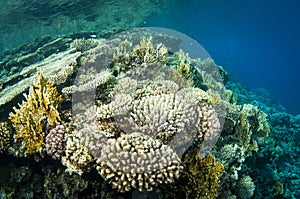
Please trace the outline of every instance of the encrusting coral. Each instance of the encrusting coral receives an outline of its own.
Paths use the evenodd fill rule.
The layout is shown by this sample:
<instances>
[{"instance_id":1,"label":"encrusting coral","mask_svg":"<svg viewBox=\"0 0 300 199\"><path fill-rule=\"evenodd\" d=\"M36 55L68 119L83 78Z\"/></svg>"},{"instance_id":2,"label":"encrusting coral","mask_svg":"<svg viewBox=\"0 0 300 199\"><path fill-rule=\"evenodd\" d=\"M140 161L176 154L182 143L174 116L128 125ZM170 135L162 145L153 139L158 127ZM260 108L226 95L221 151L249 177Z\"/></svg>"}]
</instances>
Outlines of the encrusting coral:
<instances>
[{"instance_id":1,"label":"encrusting coral","mask_svg":"<svg viewBox=\"0 0 300 199\"><path fill-rule=\"evenodd\" d=\"M113 188L117 188L121 192L129 191L133 188L137 188L139 191L152 190L154 186L165 183L171 183L178 178L181 170L182 170L181 161L177 154L169 146L165 145L160 141L140 133L133 133L122 136L117 139L109 139L104 147L102 151L102 156L97 161L98 164L97 169L103 178L111 184Z\"/></svg>"},{"instance_id":2,"label":"encrusting coral","mask_svg":"<svg viewBox=\"0 0 300 199\"><path fill-rule=\"evenodd\" d=\"M43 76L41 71L37 71L37 76L29 90L29 95L24 94L25 100L22 104L18 104L19 108L14 107L14 112L11 112L9 118L12 122L16 132L14 135L14 142L21 142L21 145L17 153L20 152L20 154L15 155L20 155L24 154L25 156L30 155L36 153L41 153L44 146L45 133L45 128L49 125L55 125L60 123L60 118L58 110L59 106L62 101L62 98L54 86L52 82L47 81Z\"/></svg>"}]
</instances>

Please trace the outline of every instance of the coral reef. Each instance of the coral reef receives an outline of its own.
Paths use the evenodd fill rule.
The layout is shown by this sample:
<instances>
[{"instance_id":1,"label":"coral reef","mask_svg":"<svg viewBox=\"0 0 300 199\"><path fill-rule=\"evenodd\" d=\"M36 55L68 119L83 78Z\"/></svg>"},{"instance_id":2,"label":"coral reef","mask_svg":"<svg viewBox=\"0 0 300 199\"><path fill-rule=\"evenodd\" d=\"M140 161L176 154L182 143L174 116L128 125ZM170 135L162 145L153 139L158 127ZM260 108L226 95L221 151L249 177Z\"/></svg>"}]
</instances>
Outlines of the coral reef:
<instances>
[{"instance_id":1,"label":"coral reef","mask_svg":"<svg viewBox=\"0 0 300 199\"><path fill-rule=\"evenodd\" d=\"M297 198L300 196L299 187L300 184L298 178L300 165L299 162L299 146L296 144L299 139L299 131L300 133L299 124L299 115L295 116L288 114L283 106L273 99L270 96L267 91L263 89L247 90L241 85L235 82L230 82L227 87L237 95L237 103L241 104L250 103L266 113L270 130L269 137L264 139L263 146L259 146L260 150L256 153L253 153L254 157L250 157L250 161L248 165L248 175L250 174L256 186L256 190L253 196L255 198Z\"/></svg>"},{"instance_id":2,"label":"coral reef","mask_svg":"<svg viewBox=\"0 0 300 199\"><path fill-rule=\"evenodd\" d=\"M58 109L59 106L62 101L62 99L56 89L51 82L47 81L40 71L38 71L37 76L29 90L29 95L24 94L26 100L19 104L19 110L14 106L14 112L11 112L9 118L12 122L16 132L14 135L14 142L21 142L21 145L16 155L23 155L27 156L36 153L42 153L44 145L45 133L45 128L49 125L54 125L59 124L60 120Z\"/></svg>"},{"instance_id":3,"label":"coral reef","mask_svg":"<svg viewBox=\"0 0 300 199\"><path fill-rule=\"evenodd\" d=\"M7 185L0 188L6 193L18 197L23 194L32 198L39 194L44 198L128 198L137 194L148 195L157 194L158 198L243 198L277 196L282 195L299 196L291 192L297 188L297 168L287 164L278 168L295 172L294 176L276 172L273 165L284 158L285 151L293 149L296 154L300 154L295 139L300 128L299 118L284 114L275 114L259 103L250 104L245 97L241 98L234 85L228 78L227 73L210 59L203 60L190 58L188 53L178 49L173 52L174 48L167 44L172 43L178 48L180 41L162 34L151 34L151 31L134 30L125 33L121 33L109 39L85 39L67 38L63 41L58 40L49 46L62 45L62 51L34 61L36 56L25 56L21 59L29 64L19 70L4 83L0 94L3 105L14 104L17 100L20 106L10 113L11 124L1 122L1 135L3 163L8 166L11 158L17 163L21 158L29 169L27 173L20 167L15 168L26 174L27 178L20 178L19 183L9 189ZM22 84L22 88L12 97L8 89ZM29 93L21 104L18 95L29 87ZM277 144L276 139L283 135L287 144ZM258 175L260 162L264 167L265 174ZM269 175L268 186L261 186L265 177ZM270 130L278 133L266 139ZM283 134L286 130L290 131L293 139ZM37 77L32 74L40 67L44 75L38 71ZM268 118L274 125L269 129ZM289 155L290 158L297 159L296 155ZM27 188L20 189L22 182ZM22 190L18 195L14 190ZM225 88L224 83L228 83L229 87ZM29 177L33 179L31 187L30 182ZM71 45L66 50L66 43ZM43 156L45 151L50 156ZM263 111L269 114L273 113L268 117ZM265 194L258 195L258 191Z\"/></svg>"},{"instance_id":4,"label":"coral reef","mask_svg":"<svg viewBox=\"0 0 300 199\"><path fill-rule=\"evenodd\" d=\"M136 188L141 191L149 191L153 189L153 186L164 183L172 183L175 179L179 177L179 174L182 169L180 158L178 156L169 146L165 145L160 141L140 133L130 133L132 134L122 136L117 139L109 139L103 148L101 157L97 161L98 164L97 169L103 178L109 182L113 188L117 188L121 192L128 191L134 188Z\"/></svg>"}]
</instances>

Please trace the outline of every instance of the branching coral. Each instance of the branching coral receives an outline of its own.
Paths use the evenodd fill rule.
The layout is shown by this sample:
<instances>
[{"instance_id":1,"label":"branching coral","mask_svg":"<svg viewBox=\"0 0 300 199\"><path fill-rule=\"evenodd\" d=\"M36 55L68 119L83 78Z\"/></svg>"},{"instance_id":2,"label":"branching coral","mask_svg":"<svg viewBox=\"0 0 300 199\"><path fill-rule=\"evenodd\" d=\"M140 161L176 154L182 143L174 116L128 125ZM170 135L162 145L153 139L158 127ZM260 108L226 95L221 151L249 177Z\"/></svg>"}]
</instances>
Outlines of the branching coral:
<instances>
[{"instance_id":1,"label":"branching coral","mask_svg":"<svg viewBox=\"0 0 300 199\"><path fill-rule=\"evenodd\" d=\"M163 66L167 61L168 51L166 47L161 43L154 46L152 42L152 36L147 39L143 38L140 43L132 48L132 44L128 41L120 43L119 47L117 48L122 50L117 50L114 55L113 62L113 67L112 69L113 73L127 72L128 71L133 78L134 75L133 71L135 72L135 70L127 71L131 69L139 68L139 70L143 68L153 68L157 66Z\"/></svg>"},{"instance_id":2,"label":"branching coral","mask_svg":"<svg viewBox=\"0 0 300 199\"><path fill-rule=\"evenodd\" d=\"M45 141L46 139L46 150L47 154L51 156L52 158L56 160L60 159L63 154L64 156L66 145L66 135L69 130L63 125L57 125L56 127L51 129L49 133L47 135Z\"/></svg>"},{"instance_id":3,"label":"branching coral","mask_svg":"<svg viewBox=\"0 0 300 199\"><path fill-rule=\"evenodd\" d=\"M76 131L72 131L74 132L69 132L67 135L66 147L65 154L62 158L62 164L66 166L68 168L65 170L71 174L74 173L81 175L83 172L88 171L93 167L94 158L90 155L88 148L81 143L81 139L76 136Z\"/></svg>"},{"instance_id":4,"label":"branching coral","mask_svg":"<svg viewBox=\"0 0 300 199\"><path fill-rule=\"evenodd\" d=\"M154 186L165 183L171 183L180 176L178 175L182 169L180 158L178 156L169 146L165 145L160 141L139 133L134 133L122 136L117 139L109 139L102 152L102 156L97 161L98 164L97 169L104 179L108 181L113 187L118 189L118 191L123 192L131 190L132 188L136 188L141 191L148 190L152 190Z\"/></svg>"},{"instance_id":5,"label":"branching coral","mask_svg":"<svg viewBox=\"0 0 300 199\"><path fill-rule=\"evenodd\" d=\"M84 52L96 47L100 44L101 40L93 39L75 39L70 45L71 48L75 48L77 50L81 52Z\"/></svg>"},{"instance_id":6,"label":"branching coral","mask_svg":"<svg viewBox=\"0 0 300 199\"><path fill-rule=\"evenodd\" d=\"M134 47L133 52L133 53L135 56L135 57L134 61L137 63L149 63L162 62L162 63L166 62L166 57L168 54L167 48L161 43L154 47L152 41L152 37L150 37L147 39L143 38L140 42L140 44Z\"/></svg>"},{"instance_id":7,"label":"branching coral","mask_svg":"<svg viewBox=\"0 0 300 199\"><path fill-rule=\"evenodd\" d=\"M189 53L184 53L183 50L179 50L178 52L174 53L174 55L173 56L169 56L169 61L172 68L170 71L169 69L167 75L168 79L169 79L177 83L181 89L182 88L188 86L193 86L194 84L192 77L193 76L191 68L191 59L188 54Z\"/></svg>"},{"instance_id":8,"label":"branching coral","mask_svg":"<svg viewBox=\"0 0 300 199\"><path fill-rule=\"evenodd\" d=\"M26 100L19 104L19 110L14 106L14 112L11 112L9 118L12 122L16 132L14 136L15 142L21 142L21 145L19 149L20 153L26 156L36 153L41 153L44 145L45 133L45 128L48 125L54 125L60 123L60 118L59 113L57 109L62 101L61 97L52 83L48 81L43 77L42 72L38 71L37 76L29 90L29 95L24 94Z\"/></svg>"},{"instance_id":9,"label":"branching coral","mask_svg":"<svg viewBox=\"0 0 300 199\"><path fill-rule=\"evenodd\" d=\"M108 104L103 105L97 108L97 113L98 119L103 120L112 118L117 121L121 129L126 133L133 132L141 132L145 134L161 140L164 144L171 144L175 147L186 144L193 139L203 142L204 136L212 137L219 132L220 124L216 113L212 107L207 104L210 98L208 94L200 89L194 88L189 88L178 90L177 84L171 81L148 81L146 85L144 81L137 82L124 79L124 81L120 81L113 92L112 101ZM129 85L134 85L134 90L130 89L125 84L130 81Z\"/></svg>"}]
</instances>

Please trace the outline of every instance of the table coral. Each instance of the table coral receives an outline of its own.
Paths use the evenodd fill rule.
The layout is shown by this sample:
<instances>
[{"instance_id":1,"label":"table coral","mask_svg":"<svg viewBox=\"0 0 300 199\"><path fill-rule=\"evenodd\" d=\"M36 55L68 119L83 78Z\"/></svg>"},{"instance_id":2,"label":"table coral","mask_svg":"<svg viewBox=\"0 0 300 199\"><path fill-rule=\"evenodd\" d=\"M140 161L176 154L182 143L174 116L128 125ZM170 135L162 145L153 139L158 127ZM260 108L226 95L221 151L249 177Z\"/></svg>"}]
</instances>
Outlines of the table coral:
<instances>
[{"instance_id":1,"label":"table coral","mask_svg":"<svg viewBox=\"0 0 300 199\"><path fill-rule=\"evenodd\" d=\"M11 112L9 118L12 122L16 132L14 135L14 141L17 142L21 141L21 145L19 149L20 153L26 156L36 153L41 153L44 146L45 132L45 128L49 125L54 125L60 123L60 118L58 110L59 106L62 101L62 99L56 89L53 85L53 83L48 81L43 77L42 72L38 71L37 76L29 90L29 95L24 94L25 100L22 104L18 104L19 108L14 107L14 112Z\"/></svg>"},{"instance_id":2,"label":"table coral","mask_svg":"<svg viewBox=\"0 0 300 199\"><path fill-rule=\"evenodd\" d=\"M3 82L4 87L0 91L0 107L5 110L5 105L11 102L28 89L32 83L34 79L34 75L38 69L43 71L43 76L47 78L47 80L51 80L56 86L64 84L67 81L71 74L73 74L75 66L77 65L77 58L82 54L79 52L74 52L74 49L70 49L50 56L43 60L37 63L28 66L22 69L19 73L15 73L7 80ZM2 112L1 108L0 112Z\"/></svg>"}]
</instances>

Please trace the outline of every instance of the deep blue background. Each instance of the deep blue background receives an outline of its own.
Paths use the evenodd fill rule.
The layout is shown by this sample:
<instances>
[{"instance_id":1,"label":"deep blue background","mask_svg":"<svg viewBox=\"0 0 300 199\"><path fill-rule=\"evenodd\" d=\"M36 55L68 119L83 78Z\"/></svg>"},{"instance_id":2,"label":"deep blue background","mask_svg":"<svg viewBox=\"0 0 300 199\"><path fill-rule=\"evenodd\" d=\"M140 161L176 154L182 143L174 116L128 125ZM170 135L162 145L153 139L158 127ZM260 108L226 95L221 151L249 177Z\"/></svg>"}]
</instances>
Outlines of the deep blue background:
<instances>
[{"instance_id":1,"label":"deep blue background","mask_svg":"<svg viewBox=\"0 0 300 199\"><path fill-rule=\"evenodd\" d=\"M171 1L171 6L165 11L150 17L145 26L156 26L173 29L189 35L195 39L207 50L218 65L222 65L231 75L235 79L239 81L250 89L262 87L267 89L273 98L279 101L282 105L286 107L288 112L294 114L300 114L300 19L300 1L296 0L185 0L179 0L175 1Z\"/></svg>"}]
</instances>

